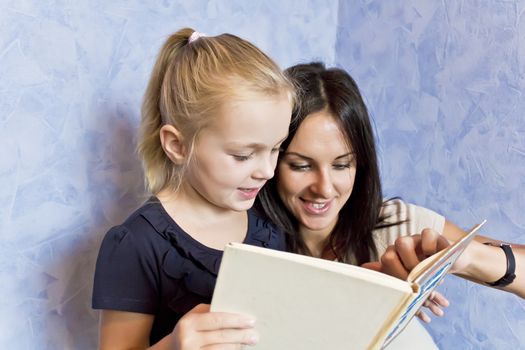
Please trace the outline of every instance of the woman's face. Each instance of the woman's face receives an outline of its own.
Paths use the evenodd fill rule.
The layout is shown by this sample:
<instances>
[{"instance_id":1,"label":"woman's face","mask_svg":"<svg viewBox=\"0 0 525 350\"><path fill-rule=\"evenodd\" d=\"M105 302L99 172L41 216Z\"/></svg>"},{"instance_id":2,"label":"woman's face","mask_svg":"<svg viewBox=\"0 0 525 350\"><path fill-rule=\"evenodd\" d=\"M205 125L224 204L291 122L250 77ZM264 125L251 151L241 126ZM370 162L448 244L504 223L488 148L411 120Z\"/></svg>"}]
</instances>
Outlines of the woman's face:
<instances>
[{"instance_id":1,"label":"woman's face","mask_svg":"<svg viewBox=\"0 0 525 350\"><path fill-rule=\"evenodd\" d=\"M345 137L334 118L326 111L321 111L307 116L300 126L278 165L277 180L277 186L280 198L288 209L298 221L301 234L310 231L324 233L327 237L337 222L339 212L351 195L354 183L356 171L356 161L349 140L345 143Z\"/></svg>"}]
</instances>

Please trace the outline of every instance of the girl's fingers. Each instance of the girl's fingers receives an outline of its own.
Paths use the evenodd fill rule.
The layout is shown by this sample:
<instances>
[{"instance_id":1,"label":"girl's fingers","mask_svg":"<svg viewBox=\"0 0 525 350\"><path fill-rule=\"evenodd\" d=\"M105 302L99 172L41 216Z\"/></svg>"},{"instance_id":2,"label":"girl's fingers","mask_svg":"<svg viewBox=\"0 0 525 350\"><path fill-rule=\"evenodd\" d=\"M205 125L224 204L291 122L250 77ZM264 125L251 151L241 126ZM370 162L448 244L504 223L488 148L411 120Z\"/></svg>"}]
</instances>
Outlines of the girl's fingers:
<instances>
[{"instance_id":1,"label":"girl's fingers","mask_svg":"<svg viewBox=\"0 0 525 350\"><path fill-rule=\"evenodd\" d=\"M179 328L183 328L183 330L204 331L210 331L233 328L241 329L248 328L253 328L255 324L255 318L246 315L220 312L210 312L210 304L199 304L187 313L179 322Z\"/></svg>"},{"instance_id":2,"label":"girl's fingers","mask_svg":"<svg viewBox=\"0 0 525 350\"><path fill-rule=\"evenodd\" d=\"M223 329L219 330L202 332L202 343L207 345L226 344L230 344L237 345L239 344L252 345L256 344L259 339L258 334L254 329Z\"/></svg>"},{"instance_id":3,"label":"girl's fingers","mask_svg":"<svg viewBox=\"0 0 525 350\"><path fill-rule=\"evenodd\" d=\"M213 344L211 345L206 345L199 348L199 349L212 350L240 350L244 349L244 345L242 344Z\"/></svg>"},{"instance_id":4,"label":"girl's fingers","mask_svg":"<svg viewBox=\"0 0 525 350\"><path fill-rule=\"evenodd\" d=\"M238 314L225 313L219 312L211 312L199 315L194 315L200 319L196 320L192 321L197 323L194 330L198 331L212 331L224 329L240 329L253 328L255 324L255 319L251 318L251 317Z\"/></svg>"},{"instance_id":5,"label":"girl's fingers","mask_svg":"<svg viewBox=\"0 0 525 350\"><path fill-rule=\"evenodd\" d=\"M198 349L202 348L211 349L238 349L241 344L252 345L258 341L258 335L254 328L255 320L251 317L243 315L237 314L217 312L209 312L209 305L200 304L191 310L179 320L173 332L173 339L176 349Z\"/></svg>"},{"instance_id":6,"label":"girl's fingers","mask_svg":"<svg viewBox=\"0 0 525 350\"><path fill-rule=\"evenodd\" d=\"M243 345L241 344L211 344L213 345L209 345L201 346L200 349L211 350L241 350L243 349Z\"/></svg>"}]
</instances>

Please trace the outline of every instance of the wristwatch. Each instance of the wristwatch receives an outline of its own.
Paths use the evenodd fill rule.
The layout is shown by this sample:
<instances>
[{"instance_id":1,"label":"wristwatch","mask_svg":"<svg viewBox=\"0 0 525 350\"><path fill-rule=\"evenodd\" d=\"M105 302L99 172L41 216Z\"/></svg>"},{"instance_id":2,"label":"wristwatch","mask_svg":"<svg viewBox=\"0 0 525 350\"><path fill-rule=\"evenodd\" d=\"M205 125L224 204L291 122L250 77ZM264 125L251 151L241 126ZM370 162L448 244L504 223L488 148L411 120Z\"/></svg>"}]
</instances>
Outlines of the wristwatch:
<instances>
[{"instance_id":1,"label":"wristwatch","mask_svg":"<svg viewBox=\"0 0 525 350\"><path fill-rule=\"evenodd\" d=\"M486 242L483 244L492 246L499 247L504 251L506 258L507 268L506 266L506 271L503 277L498 280L494 282L486 282L487 285L498 287L503 287L508 285L512 283L516 277L515 273L515 269L516 265L514 256L511 245L504 243L499 244L495 244L491 242Z\"/></svg>"}]
</instances>

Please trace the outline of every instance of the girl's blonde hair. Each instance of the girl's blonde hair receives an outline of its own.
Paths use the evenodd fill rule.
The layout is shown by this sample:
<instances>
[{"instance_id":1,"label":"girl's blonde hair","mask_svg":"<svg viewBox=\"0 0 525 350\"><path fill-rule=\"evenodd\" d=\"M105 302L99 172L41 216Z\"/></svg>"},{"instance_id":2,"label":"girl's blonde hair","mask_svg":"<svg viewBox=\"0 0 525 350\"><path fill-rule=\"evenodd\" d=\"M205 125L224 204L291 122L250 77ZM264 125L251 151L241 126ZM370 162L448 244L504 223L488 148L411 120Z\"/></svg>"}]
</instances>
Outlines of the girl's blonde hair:
<instances>
[{"instance_id":1,"label":"girl's blonde hair","mask_svg":"<svg viewBox=\"0 0 525 350\"><path fill-rule=\"evenodd\" d=\"M214 37L198 36L194 35L190 42L190 37L195 31L189 28L184 28L171 35L164 44L157 58L144 98L142 109L142 117L137 150L142 161L148 190L154 194L170 185L176 188L180 185L185 164L174 164L165 154L160 141L160 128L167 123L176 127L182 135L190 155L194 141L198 133L205 125L211 115L217 112L224 103L233 99L249 98L254 95L277 96L285 94L293 103L294 97L294 88L277 65L265 54L251 43L231 34L224 34Z\"/></svg>"}]
</instances>

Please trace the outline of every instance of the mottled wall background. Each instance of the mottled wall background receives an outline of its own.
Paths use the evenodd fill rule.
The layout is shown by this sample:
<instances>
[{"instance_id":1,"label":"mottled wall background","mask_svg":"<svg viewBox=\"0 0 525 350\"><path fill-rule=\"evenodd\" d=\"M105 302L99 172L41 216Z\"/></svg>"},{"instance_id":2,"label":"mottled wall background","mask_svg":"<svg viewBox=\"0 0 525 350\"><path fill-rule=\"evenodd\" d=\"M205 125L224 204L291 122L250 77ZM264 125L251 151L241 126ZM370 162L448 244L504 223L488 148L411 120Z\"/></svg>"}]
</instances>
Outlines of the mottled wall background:
<instances>
[{"instance_id":1,"label":"mottled wall background","mask_svg":"<svg viewBox=\"0 0 525 350\"><path fill-rule=\"evenodd\" d=\"M512 2L358 1L101 1L1 1L0 6L0 288L0 348L35 349L91 349L96 347L97 315L90 307L93 267L102 234L112 225L122 220L141 200L142 175L133 150L141 98L157 51L167 35L185 25L213 35L229 31L254 42L284 66L317 59L348 68L359 82L377 125L386 192L437 210L464 227L487 217L489 223L484 232L512 241L523 241L525 222L520 212L524 210L525 122L520 114L523 104L525 58L523 16L525 1ZM436 321L428 328L442 348L484 349L525 347L525 303L515 297L450 278L443 288L453 303L445 319Z\"/></svg>"},{"instance_id":2,"label":"mottled wall background","mask_svg":"<svg viewBox=\"0 0 525 350\"><path fill-rule=\"evenodd\" d=\"M361 88L375 122L380 143L382 172L386 196L400 196L409 201L434 209L465 229L485 218L489 221L481 233L514 242L525 243L525 97L525 1L397 1L340 1L336 49L336 62L351 72ZM525 302L517 297L472 284L450 276L441 290L450 298L451 305L445 318L435 321L428 328L442 349L525 349Z\"/></svg>"}]
</instances>

